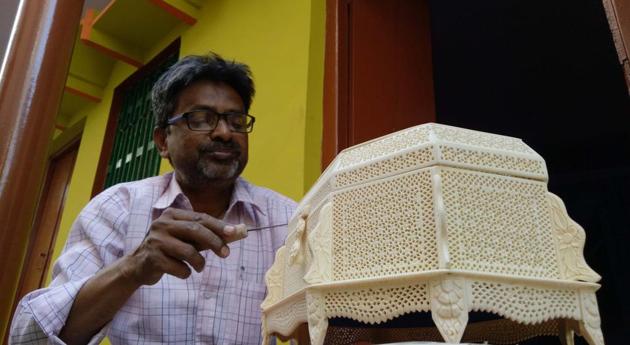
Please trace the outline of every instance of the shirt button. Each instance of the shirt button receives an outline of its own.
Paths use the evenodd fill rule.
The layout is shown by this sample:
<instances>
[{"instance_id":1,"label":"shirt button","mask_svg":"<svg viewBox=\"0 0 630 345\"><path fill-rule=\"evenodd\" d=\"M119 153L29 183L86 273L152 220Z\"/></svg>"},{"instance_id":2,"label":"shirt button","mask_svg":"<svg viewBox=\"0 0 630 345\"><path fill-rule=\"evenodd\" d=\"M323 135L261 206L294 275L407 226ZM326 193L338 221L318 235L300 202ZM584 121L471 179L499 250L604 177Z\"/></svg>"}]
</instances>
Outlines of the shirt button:
<instances>
[{"instance_id":1,"label":"shirt button","mask_svg":"<svg viewBox=\"0 0 630 345\"><path fill-rule=\"evenodd\" d=\"M205 292L204 291L203 296L206 299L210 299L212 296L213 295L209 292Z\"/></svg>"}]
</instances>

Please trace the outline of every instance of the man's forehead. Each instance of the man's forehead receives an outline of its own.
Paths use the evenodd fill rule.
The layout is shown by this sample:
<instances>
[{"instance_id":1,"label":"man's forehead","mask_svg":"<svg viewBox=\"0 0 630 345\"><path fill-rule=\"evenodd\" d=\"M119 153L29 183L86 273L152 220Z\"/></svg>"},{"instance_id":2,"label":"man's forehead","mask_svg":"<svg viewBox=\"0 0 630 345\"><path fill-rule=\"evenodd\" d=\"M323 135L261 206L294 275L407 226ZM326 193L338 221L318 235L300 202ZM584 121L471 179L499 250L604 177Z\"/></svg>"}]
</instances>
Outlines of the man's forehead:
<instances>
[{"instance_id":1,"label":"man's forehead","mask_svg":"<svg viewBox=\"0 0 630 345\"><path fill-rule=\"evenodd\" d=\"M176 110L183 108L191 109L195 107L201 109L211 109L216 110L219 108L227 108L230 110L243 110L244 106L243 101L240 96L233 87L223 82L212 81L208 80L198 80L184 88L176 95Z\"/></svg>"}]
</instances>

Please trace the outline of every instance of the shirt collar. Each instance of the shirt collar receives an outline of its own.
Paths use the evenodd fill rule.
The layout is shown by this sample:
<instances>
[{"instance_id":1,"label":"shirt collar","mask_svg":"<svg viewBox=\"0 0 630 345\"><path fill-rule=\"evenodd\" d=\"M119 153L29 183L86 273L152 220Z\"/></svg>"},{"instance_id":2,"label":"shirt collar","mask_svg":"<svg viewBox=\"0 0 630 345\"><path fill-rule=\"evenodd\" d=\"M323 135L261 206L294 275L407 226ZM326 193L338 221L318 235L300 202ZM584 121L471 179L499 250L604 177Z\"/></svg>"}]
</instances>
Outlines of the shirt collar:
<instances>
[{"instance_id":1,"label":"shirt collar","mask_svg":"<svg viewBox=\"0 0 630 345\"><path fill-rule=\"evenodd\" d=\"M235 182L234 189L226 215L230 213L235 206L239 203L243 205L246 212L249 212L253 220L255 216L254 212L255 210L265 215L264 208L257 203L251 193L251 185L244 179L239 176ZM154 204L152 208L162 210L180 203L183 203L191 208L188 198L184 195L176 179L174 171L166 175L171 174L167 187Z\"/></svg>"},{"instance_id":2,"label":"shirt collar","mask_svg":"<svg viewBox=\"0 0 630 345\"><path fill-rule=\"evenodd\" d=\"M167 187L154 204L152 208L163 210L174 205L178 201L184 200L188 201L181 189L175 177L175 173L171 172L166 175L170 175L169 181Z\"/></svg>"},{"instance_id":3,"label":"shirt collar","mask_svg":"<svg viewBox=\"0 0 630 345\"><path fill-rule=\"evenodd\" d=\"M255 215L254 212L256 211L260 212L262 215L266 215L263 208L256 202L255 197L251 193L252 188L251 184L241 177L238 177L235 183L234 189L228 210L226 214L230 212L235 205L241 203L244 207L245 211L250 212L250 217L251 215L253 220Z\"/></svg>"}]
</instances>

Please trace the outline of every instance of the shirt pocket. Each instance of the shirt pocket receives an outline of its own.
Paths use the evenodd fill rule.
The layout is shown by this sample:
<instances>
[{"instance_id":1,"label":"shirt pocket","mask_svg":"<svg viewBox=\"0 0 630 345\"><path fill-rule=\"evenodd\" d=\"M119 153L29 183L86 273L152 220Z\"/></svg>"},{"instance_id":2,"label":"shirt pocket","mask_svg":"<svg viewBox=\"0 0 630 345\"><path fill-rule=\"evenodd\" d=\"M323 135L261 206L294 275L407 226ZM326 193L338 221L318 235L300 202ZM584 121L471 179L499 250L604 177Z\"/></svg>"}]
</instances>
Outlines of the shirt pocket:
<instances>
[{"instance_id":1,"label":"shirt pocket","mask_svg":"<svg viewBox=\"0 0 630 345\"><path fill-rule=\"evenodd\" d=\"M244 297L262 301L266 294L266 286L264 282L255 282L244 280L237 280L234 286L237 294Z\"/></svg>"},{"instance_id":2,"label":"shirt pocket","mask_svg":"<svg viewBox=\"0 0 630 345\"><path fill-rule=\"evenodd\" d=\"M236 258L235 280L241 282L246 282L247 287L254 290L256 286L260 286L265 287L265 275L267 271L272 265L275 255L273 248L269 239L259 232L253 232L246 238L240 241L238 251Z\"/></svg>"}]
</instances>

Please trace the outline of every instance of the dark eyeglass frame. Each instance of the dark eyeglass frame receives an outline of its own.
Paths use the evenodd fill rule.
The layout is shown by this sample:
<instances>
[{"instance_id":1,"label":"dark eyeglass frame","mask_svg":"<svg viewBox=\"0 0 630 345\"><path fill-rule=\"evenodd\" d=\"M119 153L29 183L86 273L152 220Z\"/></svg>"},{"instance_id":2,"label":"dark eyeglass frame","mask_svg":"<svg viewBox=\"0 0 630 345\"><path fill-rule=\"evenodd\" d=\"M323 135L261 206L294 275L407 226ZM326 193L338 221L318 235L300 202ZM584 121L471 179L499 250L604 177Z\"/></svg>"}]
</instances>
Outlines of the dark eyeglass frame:
<instances>
[{"instance_id":1,"label":"dark eyeglass frame","mask_svg":"<svg viewBox=\"0 0 630 345\"><path fill-rule=\"evenodd\" d=\"M177 114L167 120L166 125L172 125L182 120L182 119L186 120L186 123L189 130L197 132L211 132L216 129L218 125L220 120L223 119L230 130L230 131L240 133L252 133L255 121L255 117L251 115L246 113L234 112L222 113L216 112L210 109L196 109L189 111L183 113ZM218 119L216 123L208 129L193 129L190 125L189 118L190 114L196 113L199 112L205 112L206 114L211 113L217 115ZM235 129L228 120L228 117L237 115L240 116L245 115L249 124L244 131L242 130Z\"/></svg>"}]
</instances>

